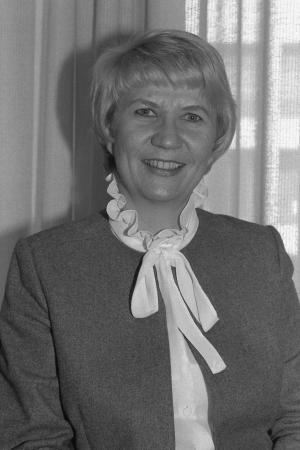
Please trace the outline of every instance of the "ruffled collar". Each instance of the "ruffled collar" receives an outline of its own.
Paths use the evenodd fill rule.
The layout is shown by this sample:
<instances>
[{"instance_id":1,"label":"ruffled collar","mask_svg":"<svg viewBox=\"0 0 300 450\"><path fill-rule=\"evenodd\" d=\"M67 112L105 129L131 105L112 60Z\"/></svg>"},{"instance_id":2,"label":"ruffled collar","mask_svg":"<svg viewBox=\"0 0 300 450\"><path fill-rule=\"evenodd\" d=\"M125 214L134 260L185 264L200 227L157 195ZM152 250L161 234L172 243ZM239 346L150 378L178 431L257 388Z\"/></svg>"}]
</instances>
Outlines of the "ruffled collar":
<instances>
[{"instance_id":1,"label":"ruffled collar","mask_svg":"<svg viewBox=\"0 0 300 450\"><path fill-rule=\"evenodd\" d=\"M202 208L207 196L207 188L203 180L200 181L193 191L186 205L182 211L179 218L179 223L180 229L164 229L154 234L148 231L139 229L138 214L136 210L125 209L127 201L124 195L119 192L117 181L115 175L111 173L105 178L109 184L106 192L113 198L109 202L106 209L112 229L118 239L122 233L122 241L126 243L130 241L131 246L135 242L135 249L141 252L145 252L159 245L163 242L166 243L171 240L173 245L179 250L186 246L193 238L197 230L199 223L196 208Z\"/></svg>"}]
</instances>

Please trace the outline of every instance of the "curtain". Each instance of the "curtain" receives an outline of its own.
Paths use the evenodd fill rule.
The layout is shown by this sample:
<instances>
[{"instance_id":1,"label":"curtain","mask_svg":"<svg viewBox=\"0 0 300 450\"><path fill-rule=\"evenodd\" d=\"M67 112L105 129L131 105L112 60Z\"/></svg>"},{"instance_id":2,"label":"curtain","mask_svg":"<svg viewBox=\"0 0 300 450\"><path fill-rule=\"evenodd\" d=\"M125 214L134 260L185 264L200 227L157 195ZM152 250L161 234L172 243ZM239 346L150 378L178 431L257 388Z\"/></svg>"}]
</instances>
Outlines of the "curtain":
<instances>
[{"instance_id":1,"label":"curtain","mask_svg":"<svg viewBox=\"0 0 300 450\"><path fill-rule=\"evenodd\" d=\"M0 268L0 295L1 299L12 248L19 238L66 221L78 219L103 208L106 204L103 159L91 130L89 110L89 81L99 42L117 31L126 32L155 28L184 28L205 37L220 50L224 58L237 103L239 118L236 138L227 154L216 164L208 178L209 192L208 209L257 222L274 224L281 233L296 268L295 280L300 292L299 181L299 56L299 6L297 1L216 0L0 0Z\"/></svg>"},{"instance_id":2,"label":"curtain","mask_svg":"<svg viewBox=\"0 0 300 450\"><path fill-rule=\"evenodd\" d=\"M16 242L20 238L66 221L79 219L106 206L103 159L92 133L89 112L89 81L99 42L115 32L131 32L152 28L184 28L185 3L180 0L101 0L0 0L0 191L0 299L2 299L4 286L11 253Z\"/></svg>"},{"instance_id":3,"label":"curtain","mask_svg":"<svg viewBox=\"0 0 300 450\"><path fill-rule=\"evenodd\" d=\"M217 212L264 224L273 224L281 234L287 250L293 261L295 269L294 278L297 289L300 294L300 116L300 1L293 0L186 0L186 29L205 38L217 48L224 58L237 106L238 125L234 141L229 151L214 166L208 178L209 192L208 209Z\"/></svg>"}]
</instances>

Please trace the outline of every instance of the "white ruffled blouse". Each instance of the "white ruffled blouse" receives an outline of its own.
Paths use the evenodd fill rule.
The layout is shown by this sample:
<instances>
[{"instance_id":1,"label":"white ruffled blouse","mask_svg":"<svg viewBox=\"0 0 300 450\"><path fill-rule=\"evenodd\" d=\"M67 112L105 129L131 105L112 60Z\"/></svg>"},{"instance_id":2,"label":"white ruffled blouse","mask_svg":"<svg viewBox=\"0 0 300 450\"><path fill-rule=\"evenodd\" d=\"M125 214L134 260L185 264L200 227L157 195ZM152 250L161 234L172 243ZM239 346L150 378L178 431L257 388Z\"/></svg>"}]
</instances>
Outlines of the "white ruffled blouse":
<instances>
[{"instance_id":1,"label":"white ruffled blouse","mask_svg":"<svg viewBox=\"0 0 300 450\"><path fill-rule=\"evenodd\" d=\"M128 246L144 254L143 259L131 300L131 312L136 319L146 317L158 311L158 296L154 270L155 266L159 286L165 306L169 341L171 368L175 434L176 450L213 450L214 446L208 420L208 401L206 385L200 368L189 347L186 340L190 341L203 357L213 373L217 373L225 369L226 365L217 351L198 328L194 321L199 323L204 331L208 331L218 320L216 311L200 285L188 261L180 251L193 239L199 224L196 208L202 207L206 196L206 187L201 181L193 191L187 204L180 215L179 222L180 229L165 229L155 234L139 229L137 210L125 210L126 198L119 192L115 176L111 173L106 179L109 183L107 191L113 199L107 204L107 212L112 231L118 239ZM176 272L176 282L173 275L172 267Z\"/></svg>"}]
</instances>

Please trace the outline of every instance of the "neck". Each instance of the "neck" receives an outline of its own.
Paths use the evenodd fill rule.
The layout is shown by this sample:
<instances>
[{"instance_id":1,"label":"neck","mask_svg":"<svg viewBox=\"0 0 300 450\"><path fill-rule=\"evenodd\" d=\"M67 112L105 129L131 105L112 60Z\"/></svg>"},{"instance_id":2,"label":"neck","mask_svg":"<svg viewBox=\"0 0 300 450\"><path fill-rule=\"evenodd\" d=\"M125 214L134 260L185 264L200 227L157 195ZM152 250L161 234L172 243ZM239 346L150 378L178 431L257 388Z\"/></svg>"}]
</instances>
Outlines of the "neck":
<instances>
[{"instance_id":1,"label":"neck","mask_svg":"<svg viewBox=\"0 0 300 450\"><path fill-rule=\"evenodd\" d=\"M179 229L179 217L184 205L176 205L165 202L156 203L148 201L133 201L126 196L127 202L125 209L133 209L138 212L139 228L141 230L149 231L154 234L164 229Z\"/></svg>"},{"instance_id":2,"label":"neck","mask_svg":"<svg viewBox=\"0 0 300 450\"><path fill-rule=\"evenodd\" d=\"M164 206L151 205L153 207L148 207L145 205L141 205L133 208L137 210L139 219L139 230L146 230L154 234L164 229L172 228L173 229L179 229L179 218L181 210L173 210Z\"/></svg>"}]
</instances>

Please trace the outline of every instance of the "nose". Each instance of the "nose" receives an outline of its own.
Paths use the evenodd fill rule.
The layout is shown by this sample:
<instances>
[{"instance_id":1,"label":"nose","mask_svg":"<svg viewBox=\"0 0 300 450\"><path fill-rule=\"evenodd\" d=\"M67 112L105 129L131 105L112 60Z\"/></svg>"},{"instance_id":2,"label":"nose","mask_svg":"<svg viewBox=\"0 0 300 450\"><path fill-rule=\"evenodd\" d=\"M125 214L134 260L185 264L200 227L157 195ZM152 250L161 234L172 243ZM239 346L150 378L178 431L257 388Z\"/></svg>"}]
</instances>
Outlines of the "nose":
<instances>
[{"instance_id":1,"label":"nose","mask_svg":"<svg viewBox=\"0 0 300 450\"><path fill-rule=\"evenodd\" d=\"M181 144L181 138L175 122L174 120L165 119L159 124L152 137L151 142L153 146L165 149L176 149L180 148Z\"/></svg>"}]
</instances>

